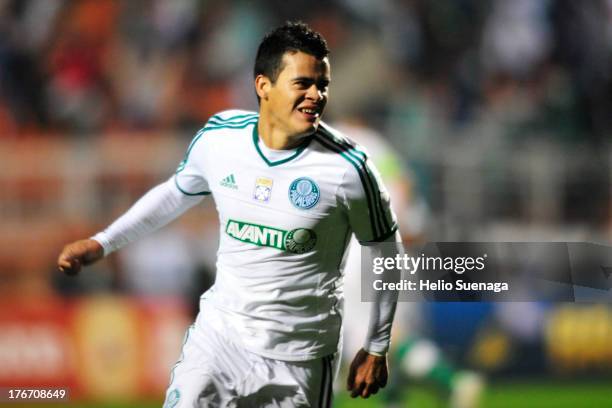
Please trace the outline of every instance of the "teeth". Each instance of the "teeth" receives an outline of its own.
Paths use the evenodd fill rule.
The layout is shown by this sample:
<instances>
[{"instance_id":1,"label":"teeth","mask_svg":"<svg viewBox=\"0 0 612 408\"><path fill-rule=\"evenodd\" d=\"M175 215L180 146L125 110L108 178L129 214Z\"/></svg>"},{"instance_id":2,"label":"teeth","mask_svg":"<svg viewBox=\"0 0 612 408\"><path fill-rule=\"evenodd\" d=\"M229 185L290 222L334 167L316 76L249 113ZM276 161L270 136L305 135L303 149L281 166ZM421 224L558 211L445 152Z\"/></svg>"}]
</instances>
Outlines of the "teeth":
<instances>
[{"instance_id":1,"label":"teeth","mask_svg":"<svg viewBox=\"0 0 612 408\"><path fill-rule=\"evenodd\" d=\"M317 113L316 110L312 109L305 108L301 109L302 111L302 112L310 114L315 114Z\"/></svg>"}]
</instances>

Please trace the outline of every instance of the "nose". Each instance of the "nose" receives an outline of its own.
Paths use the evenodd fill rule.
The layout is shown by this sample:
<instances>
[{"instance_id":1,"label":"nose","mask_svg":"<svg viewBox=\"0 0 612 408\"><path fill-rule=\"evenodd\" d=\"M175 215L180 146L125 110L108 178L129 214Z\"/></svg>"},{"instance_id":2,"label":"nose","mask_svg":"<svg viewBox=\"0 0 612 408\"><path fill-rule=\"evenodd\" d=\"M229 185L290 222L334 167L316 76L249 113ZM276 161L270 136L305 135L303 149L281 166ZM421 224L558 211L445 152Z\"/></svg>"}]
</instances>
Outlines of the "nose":
<instances>
[{"instance_id":1,"label":"nose","mask_svg":"<svg viewBox=\"0 0 612 408\"><path fill-rule=\"evenodd\" d=\"M306 98L311 100L314 101L318 101L322 99L323 99L323 92L315 85L317 84L312 84L308 89L306 96Z\"/></svg>"}]
</instances>

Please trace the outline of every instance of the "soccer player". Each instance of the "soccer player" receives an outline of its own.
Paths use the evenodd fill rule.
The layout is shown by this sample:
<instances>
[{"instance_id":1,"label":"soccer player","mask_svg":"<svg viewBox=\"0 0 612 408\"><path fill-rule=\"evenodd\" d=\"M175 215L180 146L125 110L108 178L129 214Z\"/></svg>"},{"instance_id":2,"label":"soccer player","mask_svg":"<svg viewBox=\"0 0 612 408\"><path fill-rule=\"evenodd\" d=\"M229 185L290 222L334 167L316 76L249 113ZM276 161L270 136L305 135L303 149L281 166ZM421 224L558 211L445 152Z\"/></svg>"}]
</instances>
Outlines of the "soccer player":
<instances>
[{"instance_id":1,"label":"soccer player","mask_svg":"<svg viewBox=\"0 0 612 408\"><path fill-rule=\"evenodd\" d=\"M287 23L269 33L259 45L254 70L254 84L259 103L259 113L234 110L214 114L194 138L173 177L152 189L104 231L66 246L58 258L58 269L70 274L171 221L209 195L214 198L220 219L220 240L215 284L201 296L200 312L187 333L180 358L172 371L164 407L251 406L326 407L331 405L332 384L338 364L343 303L342 274L345 250L353 233L362 244L378 252L376 242L386 242L400 252L399 235L387 193L379 180L378 173L359 146L320 120L328 98L330 79L329 51L323 37L302 23ZM369 397L387 384L386 358L395 306L393 295L381 292L370 311L368 334L349 371L347 386L353 397Z\"/></svg>"}]
</instances>

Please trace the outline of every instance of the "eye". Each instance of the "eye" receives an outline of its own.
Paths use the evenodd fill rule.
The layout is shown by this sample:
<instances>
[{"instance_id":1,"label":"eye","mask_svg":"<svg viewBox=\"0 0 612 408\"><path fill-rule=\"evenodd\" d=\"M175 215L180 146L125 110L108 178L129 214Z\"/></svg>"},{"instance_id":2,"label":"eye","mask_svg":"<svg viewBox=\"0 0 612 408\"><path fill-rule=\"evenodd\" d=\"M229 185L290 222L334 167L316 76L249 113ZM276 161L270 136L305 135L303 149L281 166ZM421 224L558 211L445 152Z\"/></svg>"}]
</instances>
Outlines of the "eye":
<instances>
[{"instance_id":1,"label":"eye","mask_svg":"<svg viewBox=\"0 0 612 408\"><path fill-rule=\"evenodd\" d=\"M329 85L329 81L322 81L317 84L318 89L322 92L327 92L328 90Z\"/></svg>"},{"instance_id":2,"label":"eye","mask_svg":"<svg viewBox=\"0 0 612 408\"><path fill-rule=\"evenodd\" d=\"M310 85L309 81L303 80L297 80L299 81L295 81L294 84L298 89L307 89Z\"/></svg>"}]
</instances>

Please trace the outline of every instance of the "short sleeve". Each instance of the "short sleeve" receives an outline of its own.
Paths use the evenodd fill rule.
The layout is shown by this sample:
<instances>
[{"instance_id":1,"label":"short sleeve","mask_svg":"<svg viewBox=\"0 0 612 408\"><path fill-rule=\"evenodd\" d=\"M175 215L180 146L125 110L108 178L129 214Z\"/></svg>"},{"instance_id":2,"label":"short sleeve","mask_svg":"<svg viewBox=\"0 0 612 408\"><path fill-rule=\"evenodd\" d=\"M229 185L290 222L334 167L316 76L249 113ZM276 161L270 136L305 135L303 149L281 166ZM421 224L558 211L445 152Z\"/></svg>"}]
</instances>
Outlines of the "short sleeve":
<instances>
[{"instance_id":1,"label":"short sleeve","mask_svg":"<svg viewBox=\"0 0 612 408\"><path fill-rule=\"evenodd\" d=\"M397 219L391 207L389 195L381 180L380 174L372 162L363 151L355 149L349 152L352 166L345 174L343 182L344 198L350 226L360 243L365 244L369 242L382 242L394 234L397 229Z\"/></svg>"},{"instance_id":2,"label":"short sleeve","mask_svg":"<svg viewBox=\"0 0 612 408\"><path fill-rule=\"evenodd\" d=\"M204 144L201 140L206 128L202 128L194 137L176 171L174 179L176 187L184 194L190 196L206 195L210 194L208 183L205 174L202 161L204 156Z\"/></svg>"}]
</instances>

